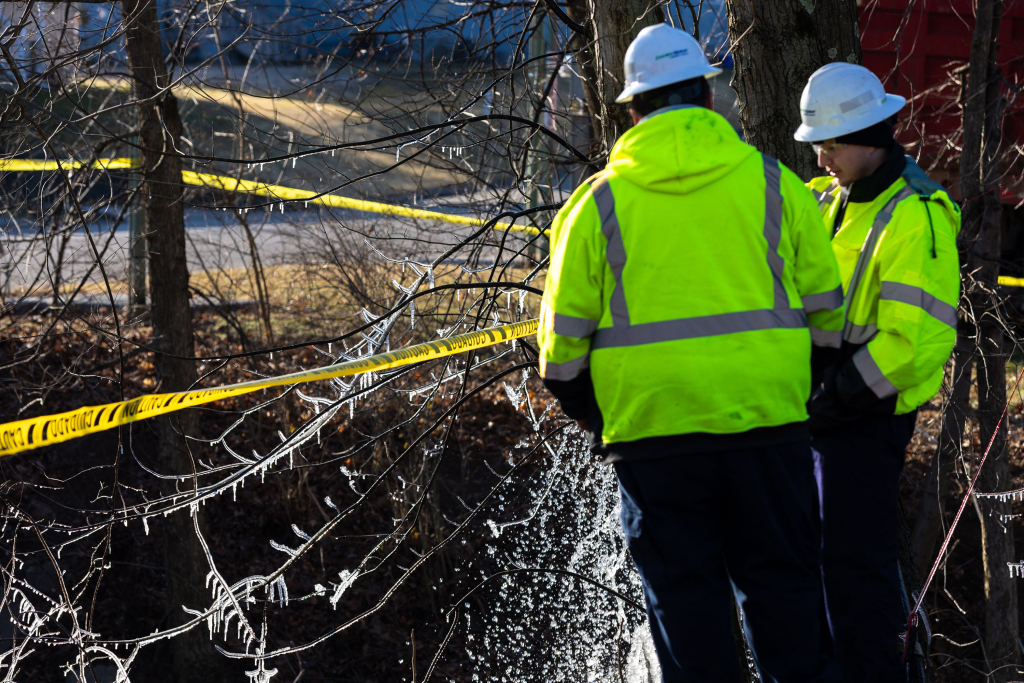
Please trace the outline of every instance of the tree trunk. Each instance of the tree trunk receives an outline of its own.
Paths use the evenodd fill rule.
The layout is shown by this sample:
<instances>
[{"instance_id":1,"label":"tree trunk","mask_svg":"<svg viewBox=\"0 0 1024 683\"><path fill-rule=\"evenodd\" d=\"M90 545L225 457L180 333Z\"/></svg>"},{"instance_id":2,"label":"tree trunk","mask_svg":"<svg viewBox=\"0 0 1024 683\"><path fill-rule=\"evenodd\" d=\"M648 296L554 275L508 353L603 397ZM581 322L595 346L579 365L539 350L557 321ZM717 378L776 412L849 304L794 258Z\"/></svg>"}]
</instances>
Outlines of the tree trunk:
<instances>
[{"instance_id":1,"label":"tree trunk","mask_svg":"<svg viewBox=\"0 0 1024 683\"><path fill-rule=\"evenodd\" d=\"M986 447L997 427L1001 427L979 479L980 490L987 492L1011 488L1006 445L1006 424L999 421L1006 399L1005 369L1008 354L1001 321L1001 309L996 287L1000 249L1000 205L997 191L999 170L1000 126L1002 111L998 57L998 37L1003 0L978 0L963 118L963 145L960 172L964 204L959 248L966 262L964 283L970 308L968 312L979 330L977 366L979 405L979 432L982 448ZM1011 513L1009 503L986 498L975 500L981 526L985 596L985 650L995 681L1014 680L1019 654L1016 585L1007 568L1007 562L1016 561L1012 525L1002 516Z\"/></svg>"},{"instance_id":2,"label":"tree trunk","mask_svg":"<svg viewBox=\"0 0 1024 683\"><path fill-rule=\"evenodd\" d=\"M817 164L809 144L794 141L793 135L800 123L799 106L800 96L809 76L826 63L837 61L861 64L861 47L855 0L727 0L730 39L733 46L735 69L732 84L738 95L740 120L746 141L760 150L777 158L806 181L817 174Z\"/></svg>"},{"instance_id":3,"label":"tree trunk","mask_svg":"<svg viewBox=\"0 0 1024 683\"><path fill-rule=\"evenodd\" d=\"M567 6L569 17L583 26L588 35L578 36L575 41L578 49L577 58L583 72L586 105L590 111L592 148L591 155L600 168L607 162L607 156L618 137L632 126L628 105L615 104L615 99L624 87L624 59L627 48L641 29L662 21L661 9L654 0L569 0Z\"/></svg>"},{"instance_id":4,"label":"tree trunk","mask_svg":"<svg viewBox=\"0 0 1024 683\"><path fill-rule=\"evenodd\" d=\"M152 346L172 355L156 354L155 361L160 391L177 391L189 388L197 378L193 362L194 348L189 298L182 197L180 143L182 127L177 101L168 87L170 81L164 60L155 0L122 0L122 9L126 32L126 51L138 108L143 210L148 252L153 337ZM205 581L208 568L188 511L169 515L164 526L166 575L170 626L187 621L182 605L198 608L206 602ZM220 662L203 627L171 640L174 679L181 681L205 680ZM166 470L176 475L192 475L194 464L182 434L193 432L193 416L187 411L156 419L158 460ZM164 495L176 493L177 487L173 483L163 491ZM204 529L201 516L198 528ZM195 514L202 515L202 506Z\"/></svg>"},{"instance_id":5,"label":"tree trunk","mask_svg":"<svg viewBox=\"0 0 1024 683\"><path fill-rule=\"evenodd\" d=\"M1019 661L1017 592L1015 579L1010 576L1007 564L1016 562L1013 527L1008 515L1012 514L1011 502L986 497L975 499L981 528L985 599L985 651L995 681L1019 680L1016 665ZM1008 358L1008 347L1000 326L996 322L982 326L983 334L980 351L986 361L978 363L979 426L982 447L986 446L999 422L1007 398L1005 369ZM986 492L1013 489L1007 457L1007 424L1004 420L994 441L987 461L979 476L978 488Z\"/></svg>"},{"instance_id":6,"label":"tree trunk","mask_svg":"<svg viewBox=\"0 0 1024 683\"><path fill-rule=\"evenodd\" d=\"M961 455L968 411L974 350L973 332L967 334L962 320L950 369L950 392L942 414L942 424L939 439L926 482L921 507L912 532L911 546L915 564L922 579L926 578L935 559L934 555L938 542L944 535L944 506L948 490L948 482L954 475L954 468L957 457Z\"/></svg>"}]
</instances>

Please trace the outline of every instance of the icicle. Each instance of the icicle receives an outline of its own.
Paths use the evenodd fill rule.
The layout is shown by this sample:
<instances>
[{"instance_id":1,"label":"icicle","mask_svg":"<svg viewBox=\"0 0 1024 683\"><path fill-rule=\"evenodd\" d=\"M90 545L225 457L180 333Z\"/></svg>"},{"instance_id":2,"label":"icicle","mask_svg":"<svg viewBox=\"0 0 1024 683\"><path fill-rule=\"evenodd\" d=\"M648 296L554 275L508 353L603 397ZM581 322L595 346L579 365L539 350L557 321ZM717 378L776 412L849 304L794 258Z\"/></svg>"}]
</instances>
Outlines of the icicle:
<instances>
[{"instance_id":1,"label":"icicle","mask_svg":"<svg viewBox=\"0 0 1024 683\"><path fill-rule=\"evenodd\" d=\"M288 595L287 587L283 577L278 577L277 582L279 585L279 604L282 608L287 605L289 600Z\"/></svg>"}]
</instances>

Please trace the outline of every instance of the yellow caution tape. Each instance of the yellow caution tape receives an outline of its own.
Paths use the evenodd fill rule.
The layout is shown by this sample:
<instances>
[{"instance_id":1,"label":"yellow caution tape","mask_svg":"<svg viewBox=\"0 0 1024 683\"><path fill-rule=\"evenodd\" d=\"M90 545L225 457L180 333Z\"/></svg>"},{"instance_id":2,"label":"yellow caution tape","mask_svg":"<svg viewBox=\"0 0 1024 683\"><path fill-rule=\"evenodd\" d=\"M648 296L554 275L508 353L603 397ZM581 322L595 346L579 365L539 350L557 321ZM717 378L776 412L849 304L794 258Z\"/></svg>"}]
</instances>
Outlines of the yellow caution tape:
<instances>
[{"instance_id":1,"label":"yellow caution tape","mask_svg":"<svg viewBox=\"0 0 1024 683\"><path fill-rule=\"evenodd\" d=\"M476 331L331 366L221 387L180 392L145 395L126 401L82 408L58 414L26 419L0 425L0 456L13 454L68 440L183 409L268 388L355 375L398 367L491 346L530 335L537 331L539 320L534 319L508 325Z\"/></svg>"},{"instance_id":2,"label":"yellow caution tape","mask_svg":"<svg viewBox=\"0 0 1024 683\"><path fill-rule=\"evenodd\" d=\"M360 200L331 194L321 195L317 192L212 174L182 170L183 182L190 185L212 188L232 192L240 192L289 201L304 200L310 203L367 212L475 226L485 225L486 221L480 219L369 201ZM84 162L68 160L63 161L24 159L0 160L0 171L22 172L31 171L53 171L59 168L78 169L87 166ZM89 168L116 169L131 169L134 161L129 158L111 159L99 159L89 164ZM497 230L507 230L534 235L541 233L535 226L519 226L505 222L497 222L492 227Z\"/></svg>"},{"instance_id":3,"label":"yellow caution tape","mask_svg":"<svg viewBox=\"0 0 1024 683\"><path fill-rule=\"evenodd\" d=\"M133 167L133 160L129 158L119 158L115 159L99 159L87 164L79 161L69 160L13 159L4 160L0 158L0 171L54 171L62 167L70 170L79 169L87 165L91 168L114 169L129 169Z\"/></svg>"},{"instance_id":4,"label":"yellow caution tape","mask_svg":"<svg viewBox=\"0 0 1024 683\"><path fill-rule=\"evenodd\" d=\"M486 221L474 218L350 198L334 195L321 195L314 191L303 190L260 182L183 170L183 180L186 184L213 188L225 191L241 192L283 200L306 200L310 203L319 204L359 211L469 225L483 225ZM494 229L539 234L539 230L531 226L518 226L503 222L494 223Z\"/></svg>"},{"instance_id":5,"label":"yellow caution tape","mask_svg":"<svg viewBox=\"0 0 1024 683\"><path fill-rule=\"evenodd\" d=\"M998 276L998 283L999 285L1020 287L1024 287L1024 278L1016 278L1008 276Z\"/></svg>"}]
</instances>

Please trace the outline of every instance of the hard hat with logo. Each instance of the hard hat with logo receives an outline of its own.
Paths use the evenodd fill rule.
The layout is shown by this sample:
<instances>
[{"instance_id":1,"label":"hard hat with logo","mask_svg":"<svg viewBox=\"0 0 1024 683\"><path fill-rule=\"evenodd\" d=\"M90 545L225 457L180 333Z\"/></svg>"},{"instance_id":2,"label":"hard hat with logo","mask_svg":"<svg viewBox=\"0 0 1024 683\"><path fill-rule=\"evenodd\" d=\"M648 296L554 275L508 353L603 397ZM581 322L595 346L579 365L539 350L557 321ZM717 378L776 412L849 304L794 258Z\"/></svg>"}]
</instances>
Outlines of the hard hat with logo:
<instances>
[{"instance_id":1,"label":"hard hat with logo","mask_svg":"<svg viewBox=\"0 0 1024 683\"><path fill-rule=\"evenodd\" d=\"M800 108L802 123L794 134L796 141L815 142L840 137L869 127L887 119L900 110L907 101L901 96L886 93L880 80L869 70L862 66L838 62L825 65L811 75L803 91L800 102Z\"/></svg>"},{"instance_id":2,"label":"hard hat with logo","mask_svg":"<svg viewBox=\"0 0 1024 683\"><path fill-rule=\"evenodd\" d=\"M625 57L625 74L626 86L616 99L616 103L629 103L635 95L675 83L701 77L709 78L720 73L720 69L711 66L698 42L686 32L662 23L642 29L627 50Z\"/></svg>"}]
</instances>

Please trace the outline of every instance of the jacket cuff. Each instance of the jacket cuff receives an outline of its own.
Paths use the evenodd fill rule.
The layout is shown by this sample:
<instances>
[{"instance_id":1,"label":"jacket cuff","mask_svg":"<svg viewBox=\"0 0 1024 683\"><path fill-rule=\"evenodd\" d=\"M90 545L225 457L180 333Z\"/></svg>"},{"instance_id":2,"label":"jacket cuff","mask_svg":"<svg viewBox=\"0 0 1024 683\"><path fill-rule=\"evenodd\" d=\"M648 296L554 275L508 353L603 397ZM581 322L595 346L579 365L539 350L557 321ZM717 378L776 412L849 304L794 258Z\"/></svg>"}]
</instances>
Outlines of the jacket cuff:
<instances>
[{"instance_id":1,"label":"jacket cuff","mask_svg":"<svg viewBox=\"0 0 1024 683\"><path fill-rule=\"evenodd\" d=\"M881 400L898 394L898 390L884 374L871 354L869 347L866 345L855 353L851 361L863 383Z\"/></svg>"}]
</instances>

